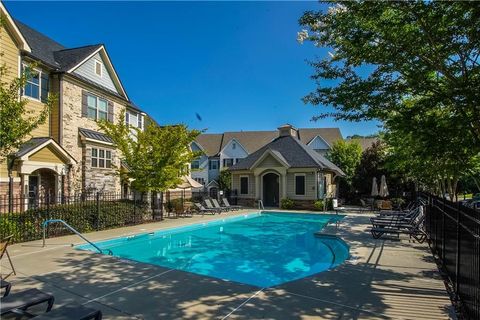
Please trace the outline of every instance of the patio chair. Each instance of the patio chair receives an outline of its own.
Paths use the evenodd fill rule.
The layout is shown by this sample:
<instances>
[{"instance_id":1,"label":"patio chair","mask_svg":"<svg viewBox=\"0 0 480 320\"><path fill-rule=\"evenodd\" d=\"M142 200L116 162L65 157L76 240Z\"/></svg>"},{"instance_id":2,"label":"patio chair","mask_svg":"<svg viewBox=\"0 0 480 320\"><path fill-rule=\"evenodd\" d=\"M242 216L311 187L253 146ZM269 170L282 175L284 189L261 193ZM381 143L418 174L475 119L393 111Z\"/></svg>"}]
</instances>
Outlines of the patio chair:
<instances>
[{"instance_id":1,"label":"patio chair","mask_svg":"<svg viewBox=\"0 0 480 320\"><path fill-rule=\"evenodd\" d=\"M380 216L376 217L370 218L371 222L374 227L379 226L386 225L409 224L413 222L416 217L420 214L423 214L423 207L418 207L403 215Z\"/></svg>"},{"instance_id":2,"label":"patio chair","mask_svg":"<svg viewBox=\"0 0 480 320\"><path fill-rule=\"evenodd\" d=\"M384 226L375 227L371 228L371 231L373 238L378 239L386 235L396 235L397 239L401 234L408 234L412 238L416 239L419 243L423 243L426 239L426 233L422 229L423 224L425 217L423 214L419 214L413 222L409 224L398 224L394 225Z\"/></svg>"},{"instance_id":3,"label":"patio chair","mask_svg":"<svg viewBox=\"0 0 480 320\"><path fill-rule=\"evenodd\" d=\"M221 211L228 211L231 209L229 208L220 206L219 201L218 203L217 199L213 199L210 201L212 201L214 208L219 209Z\"/></svg>"},{"instance_id":4,"label":"patio chair","mask_svg":"<svg viewBox=\"0 0 480 320\"><path fill-rule=\"evenodd\" d=\"M242 206L232 205L231 206L227 198L222 198L222 201L225 207L227 208L231 208L233 210L239 210L243 207Z\"/></svg>"},{"instance_id":5,"label":"patio chair","mask_svg":"<svg viewBox=\"0 0 480 320\"><path fill-rule=\"evenodd\" d=\"M58 320L73 319L89 320L91 319L98 320L102 320L102 313L100 310L84 306L85 305L77 305L65 305L55 309L46 314L34 317L35 320L39 320L54 319Z\"/></svg>"},{"instance_id":6,"label":"patio chair","mask_svg":"<svg viewBox=\"0 0 480 320\"><path fill-rule=\"evenodd\" d=\"M5 279L12 275L16 275L16 272L12 261L9 255L7 248L13 236L14 235L10 235L3 239L2 240L0 243L0 262L4 256L6 256L12 270L10 273L5 276L1 276L2 279Z\"/></svg>"},{"instance_id":7,"label":"patio chair","mask_svg":"<svg viewBox=\"0 0 480 320\"><path fill-rule=\"evenodd\" d=\"M0 289L5 289L5 290L3 297L9 296L8 295L11 289L12 285L11 283L5 280L1 279L0 280Z\"/></svg>"},{"instance_id":8,"label":"patio chair","mask_svg":"<svg viewBox=\"0 0 480 320\"><path fill-rule=\"evenodd\" d=\"M53 295L44 292L37 289L29 289L11 294L5 297L0 298L0 316L11 312L17 309L24 311L30 307L38 305L43 303L47 303L47 307L46 312L49 312L53 306L55 300Z\"/></svg>"},{"instance_id":9,"label":"patio chair","mask_svg":"<svg viewBox=\"0 0 480 320\"><path fill-rule=\"evenodd\" d=\"M204 201L206 205L207 209L216 210L216 212L221 213L222 211L222 209L215 208L212 204L213 203L209 200L211 199L205 199Z\"/></svg>"},{"instance_id":10,"label":"patio chair","mask_svg":"<svg viewBox=\"0 0 480 320\"><path fill-rule=\"evenodd\" d=\"M214 214L218 211L214 209L209 209L205 208L202 204L198 203L194 203L195 207L196 205L197 211L198 211L203 214L206 213L212 213Z\"/></svg>"}]
</instances>

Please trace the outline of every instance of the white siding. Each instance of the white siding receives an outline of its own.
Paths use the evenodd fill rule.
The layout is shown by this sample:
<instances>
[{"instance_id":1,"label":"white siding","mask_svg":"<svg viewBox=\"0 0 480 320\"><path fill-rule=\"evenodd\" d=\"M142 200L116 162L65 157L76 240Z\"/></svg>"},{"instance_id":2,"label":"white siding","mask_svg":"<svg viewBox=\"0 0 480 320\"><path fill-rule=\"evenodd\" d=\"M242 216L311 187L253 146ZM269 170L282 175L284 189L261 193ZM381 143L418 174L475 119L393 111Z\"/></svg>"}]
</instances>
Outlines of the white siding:
<instances>
[{"instance_id":1,"label":"white siding","mask_svg":"<svg viewBox=\"0 0 480 320\"><path fill-rule=\"evenodd\" d=\"M99 52L98 53L77 68L77 69L72 72L75 74L77 74L100 85L113 91L118 93L118 92L110 75L105 66L105 64ZM98 76L95 72L95 60L102 62L102 77Z\"/></svg>"},{"instance_id":2,"label":"white siding","mask_svg":"<svg viewBox=\"0 0 480 320\"><path fill-rule=\"evenodd\" d=\"M329 146L321 137L317 136L308 144L312 149L317 150L327 150L331 148Z\"/></svg>"},{"instance_id":3,"label":"white siding","mask_svg":"<svg viewBox=\"0 0 480 320\"><path fill-rule=\"evenodd\" d=\"M233 139L226 144L224 148L220 153L220 162L221 170L223 167L223 159L242 159L247 157L248 155L247 151L243 148L239 142Z\"/></svg>"},{"instance_id":4,"label":"white siding","mask_svg":"<svg viewBox=\"0 0 480 320\"><path fill-rule=\"evenodd\" d=\"M206 155L202 155L197 159L199 162L199 169L192 169L191 174L192 179L196 179L200 178L204 180L206 186L210 182L208 179L208 158ZM194 143L191 144L192 151L197 152L202 150Z\"/></svg>"}]
</instances>

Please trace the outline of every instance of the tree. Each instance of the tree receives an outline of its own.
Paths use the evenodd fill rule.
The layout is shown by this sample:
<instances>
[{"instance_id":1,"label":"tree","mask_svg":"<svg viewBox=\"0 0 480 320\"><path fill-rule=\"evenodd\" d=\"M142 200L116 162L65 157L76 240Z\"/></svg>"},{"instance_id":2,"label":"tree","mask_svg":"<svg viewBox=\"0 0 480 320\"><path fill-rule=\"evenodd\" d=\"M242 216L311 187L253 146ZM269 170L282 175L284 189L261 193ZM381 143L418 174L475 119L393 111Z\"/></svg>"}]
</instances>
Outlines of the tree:
<instances>
[{"instance_id":1,"label":"tree","mask_svg":"<svg viewBox=\"0 0 480 320\"><path fill-rule=\"evenodd\" d=\"M46 102L38 112L34 112L27 110L28 99L23 98L20 94L24 87L28 79L35 75L34 68L35 64L31 65L23 71L21 75L10 80L11 72L5 63L0 64L0 163L6 160L7 157L17 150L20 145L24 143L29 134L36 128L47 120L50 109L56 101L55 95L50 94ZM3 23L0 19L0 32L3 25ZM0 51L0 58L5 54Z\"/></svg>"},{"instance_id":2,"label":"tree","mask_svg":"<svg viewBox=\"0 0 480 320\"><path fill-rule=\"evenodd\" d=\"M220 190L229 191L230 191L231 187L231 172L226 169L222 169L219 175L218 182Z\"/></svg>"},{"instance_id":3,"label":"tree","mask_svg":"<svg viewBox=\"0 0 480 320\"><path fill-rule=\"evenodd\" d=\"M405 97L419 97L413 106L416 111L441 106L447 109L470 135L478 148L480 143L480 48L478 38L480 6L473 2L411 1L380 2L360 1L341 2L337 1L327 1L332 5L327 12L305 12L299 23L309 29L299 33L299 41L310 40L318 46L329 48L334 51L323 60L311 62L317 72L311 77L319 82L319 88L304 98L305 102L320 105L332 106L337 110L332 113L323 113L319 117L330 116L335 118L357 121L367 119L387 120L393 112L401 112ZM337 85L331 85L332 79Z\"/></svg>"},{"instance_id":4,"label":"tree","mask_svg":"<svg viewBox=\"0 0 480 320\"><path fill-rule=\"evenodd\" d=\"M126 163L128 170L117 168L118 173L124 177L130 179L134 188L141 192L156 192L174 188L180 183L183 175L188 174L186 165L200 155L192 151L189 146L201 132L197 130L190 130L184 125L161 126L151 119L146 119L144 131L126 124L123 111L117 123L102 121L98 123L100 127L113 141L116 147L120 152L120 159Z\"/></svg>"},{"instance_id":5,"label":"tree","mask_svg":"<svg viewBox=\"0 0 480 320\"><path fill-rule=\"evenodd\" d=\"M327 154L327 158L339 167L346 175L340 180L343 181L345 186L342 188L342 184L340 185L340 189L346 189L347 192L351 192L352 183L357 167L360 162L362 154L362 149L359 143L354 140L349 142L343 140L339 140L333 144L330 150Z\"/></svg>"},{"instance_id":6,"label":"tree","mask_svg":"<svg viewBox=\"0 0 480 320\"><path fill-rule=\"evenodd\" d=\"M334 112L322 112L317 118L330 116L338 120L357 121L375 119L383 121L386 139L391 155L389 165L431 191L456 193L456 184L461 177L479 175L480 139L480 48L478 38L480 6L475 3L467 2L416 1L380 2L357 1L348 2L332 1L328 12L306 12L299 22L308 29L299 33L299 41L309 40L321 47L328 47L331 51L326 58L311 63L316 73L311 77L318 82L318 88L303 99L307 103L334 107Z\"/></svg>"}]
</instances>

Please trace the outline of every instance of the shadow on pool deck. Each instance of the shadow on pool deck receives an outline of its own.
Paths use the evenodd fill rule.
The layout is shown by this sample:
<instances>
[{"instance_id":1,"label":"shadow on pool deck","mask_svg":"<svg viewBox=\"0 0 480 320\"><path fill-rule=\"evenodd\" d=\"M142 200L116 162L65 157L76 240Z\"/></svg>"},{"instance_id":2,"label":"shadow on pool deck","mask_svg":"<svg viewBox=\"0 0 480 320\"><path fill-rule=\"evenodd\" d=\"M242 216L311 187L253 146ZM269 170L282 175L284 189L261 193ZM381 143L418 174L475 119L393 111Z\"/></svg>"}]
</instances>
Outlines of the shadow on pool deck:
<instances>
[{"instance_id":1,"label":"shadow on pool deck","mask_svg":"<svg viewBox=\"0 0 480 320\"><path fill-rule=\"evenodd\" d=\"M233 319L303 319L308 318L331 319L448 319L451 308L449 300L426 245L404 239L396 242L375 240L366 232L368 216L347 216L336 231L330 227L324 231L339 234L351 247L352 260L332 270L271 288L264 289L194 274L77 250L65 247L41 252L21 255L13 258L19 272L18 276L12 279L14 286L12 293L23 288L34 287L53 293L56 298L55 306L75 302L102 309L105 319L139 318L152 319L221 319L227 316Z\"/></svg>"}]
</instances>

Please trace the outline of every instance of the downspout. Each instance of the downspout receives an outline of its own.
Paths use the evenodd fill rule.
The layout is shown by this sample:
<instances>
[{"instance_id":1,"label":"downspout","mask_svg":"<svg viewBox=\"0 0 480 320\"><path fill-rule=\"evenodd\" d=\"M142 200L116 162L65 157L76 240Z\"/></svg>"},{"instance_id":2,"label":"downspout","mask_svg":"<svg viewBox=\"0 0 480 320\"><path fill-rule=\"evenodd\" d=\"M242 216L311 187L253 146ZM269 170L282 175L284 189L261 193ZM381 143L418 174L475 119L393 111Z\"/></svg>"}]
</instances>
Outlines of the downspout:
<instances>
[{"instance_id":1,"label":"downspout","mask_svg":"<svg viewBox=\"0 0 480 320\"><path fill-rule=\"evenodd\" d=\"M14 183L13 178L14 180L13 173L14 158L12 155L8 156L7 157L7 163L9 182L9 188L8 186L9 192L8 210L9 214L13 212L13 193Z\"/></svg>"},{"instance_id":2,"label":"downspout","mask_svg":"<svg viewBox=\"0 0 480 320\"><path fill-rule=\"evenodd\" d=\"M61 146L63 146L63 74L59 74L59 95L58 99L59 107L59 115L58 124L59 128L58 133L58 141Z\"/></svg>"}]
</instances>

